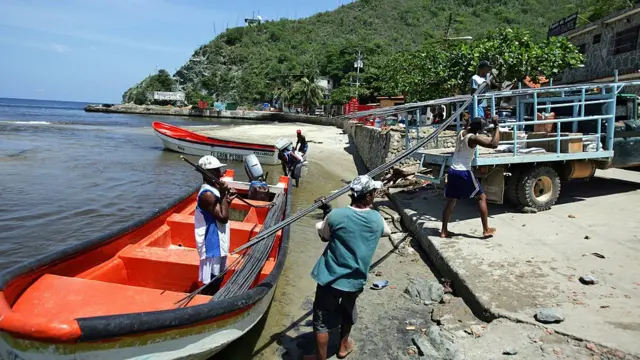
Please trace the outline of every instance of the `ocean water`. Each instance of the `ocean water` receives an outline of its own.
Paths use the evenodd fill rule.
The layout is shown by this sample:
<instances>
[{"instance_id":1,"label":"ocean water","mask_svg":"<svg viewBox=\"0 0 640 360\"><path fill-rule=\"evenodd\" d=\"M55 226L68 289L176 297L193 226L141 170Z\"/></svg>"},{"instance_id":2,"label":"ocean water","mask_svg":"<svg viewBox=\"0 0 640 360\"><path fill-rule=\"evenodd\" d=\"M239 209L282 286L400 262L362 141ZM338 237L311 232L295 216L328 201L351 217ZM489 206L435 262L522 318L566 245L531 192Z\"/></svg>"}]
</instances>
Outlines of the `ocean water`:
<instances>
[{"instance_id":1,"label":"ocean water","mask_svg":"<svg viewBox=\"0 0 640 360\"><path fill-rule=\"evenodd\" d=\"M161 207L196 186L202 178L189 165L180 160L178 154L163 150L162 142L154 135L150 125L157 120L180 126L208 125L231 126L239 121L224 119L206 119L198 118L91 113L84 112L85 103L0 98L0 270L4 269L49 251L90 238L95 237L124 225ZM232 164L240 178L244 176L241 164Z\"/></svg>"}]
</instances>

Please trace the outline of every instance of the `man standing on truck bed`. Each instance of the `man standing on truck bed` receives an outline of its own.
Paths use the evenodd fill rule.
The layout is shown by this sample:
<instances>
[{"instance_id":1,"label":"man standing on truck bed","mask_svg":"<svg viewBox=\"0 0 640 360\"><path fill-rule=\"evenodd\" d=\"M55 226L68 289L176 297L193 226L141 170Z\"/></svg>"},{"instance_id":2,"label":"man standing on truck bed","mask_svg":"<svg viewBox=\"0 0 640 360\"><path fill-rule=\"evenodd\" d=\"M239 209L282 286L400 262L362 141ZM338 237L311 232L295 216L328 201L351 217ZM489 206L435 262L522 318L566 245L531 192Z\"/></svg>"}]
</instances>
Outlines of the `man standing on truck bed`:
<instances>
[{"instance_id":1,"label":"man standing on truck bed","mask_svg":"<svg viewBox=\"0 0 640 360\"><path fill-rule=\"evenodd\" d=\"M477 146L494 149L498 146L500 139L498 116L492 118L495 129L491 138L477 135L485 126L486 122L480 118L478 116L456 136L456 144L455 151L452 158L452 163L447 174L447 183L445 189L445 195L447 202L443 212L441 235L442 239L454 235L448 231L448 223L457 200L467 198L473 198L477 201L483 228L483 237L492 237L495 233L497 229L488 227L488 213L486 197L477 179L471 169L471 164L475 154L475 150Z\"/></svg>"},{"instance_id":2,"label":"man standing on truck bed","mask_svg":"<svg viewBox=\"0 0 640 360\"><path fill-rule=\"evenodd\" d=\"M477 73L472 77L471 82L471 94L475 93L480 86L482 84L487 81L487 75L491 70L491 66L489 62L484 60L479 63ZM475 110L473 107L473 101L469 106L469 112L471 119L475 119L477 117L485 118L485 114L484 110L487 106L486 99L482 99L484 100L479 101Z\"/></svg>"}]
</instances>

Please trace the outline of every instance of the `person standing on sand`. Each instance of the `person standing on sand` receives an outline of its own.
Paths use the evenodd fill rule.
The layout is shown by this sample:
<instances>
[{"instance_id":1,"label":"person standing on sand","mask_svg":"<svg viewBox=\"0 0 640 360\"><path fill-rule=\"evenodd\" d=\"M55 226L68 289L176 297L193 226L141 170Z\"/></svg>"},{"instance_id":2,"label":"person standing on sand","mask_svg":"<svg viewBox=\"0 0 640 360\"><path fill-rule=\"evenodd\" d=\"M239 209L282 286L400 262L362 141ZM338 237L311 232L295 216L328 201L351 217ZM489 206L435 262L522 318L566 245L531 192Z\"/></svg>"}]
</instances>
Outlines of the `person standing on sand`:
<instances>
[{"instance_id":1,"label":"person standing on sand","mask_svg":"<svg viewBox=\"0 0 640 360\"><path fill-rule=\"evenodd\" d=\"M442 219L441 237L444 238L454 235L448 231L448 224L457 200L468 198L473 198L477 201L483 228L483 237L492 237L495 233L497 229L488 227L488 211L486 197L477 179L471 169L471 164L475 154L475 150L477 146L495 149L499 145L500 137L498 118L496 115L492 120L495 129L491 139L484 136L479 136L478 132L483 129L486 122L480 118L475 118L470 125L467 123L464 128L456 137L456 146L452 159L452 163L447 174L447 183L445 189L445 195L447 202L443 212Z\"/></svg>"},{"instance_id":2,"label":"person standing on sand","mask_svg":"<svg viewBox=\"0 0 640 360\"><path fill-rule=\"evenodd\" d=\"M355 343L349 337L351 330L357 319L356 300L363 290L375 250L381 237L390 234L388 226L380 214L370 208L374 200L376 190L382 188L382 183L366 175L356 177L350 184L352 201L350 206L333 210L326 203L321 207L326 217L322 222L315 224L321 240L328 243L322 255L317 262L311 274L317 285L313 307L313 325L316 341L316 354L305 356L305 360L317 359L326 360L330 329L340 327L340 345L337 356L341 359L349 355L355 348Z\"/></svg>"},{"instance_id":3,"label":"person standing on sand","mask_svg":"<svg viewBox=\"0 0 640 360\"><path fill-rule=\"evenodd\" d=\"M195 237L197 249L200 258L199 273L199 281L205 284L213 283L206 288L203 294L208 295L213 295L221 288L222 278L214 279L226 269L226 261L230 245L229 206L236 194L227 187L218 185L203 176L203 183L198 194L194 221L195 227ZM221 164L219 160L212 156L203 156L198 163L200 167L207 170L220 180L223 175L223 168L226 164Z\"/></svg>"},{"instance_id":4,"label":"person standing on sand","mask_svg":"<svg viewBox=\"0 0 640 360\"><path fill-rule=\"evenodd\" d=\"M293 149L299 152L305 157L308 151L308 144L305 136L303 135L302 134L301 130L297 130L297 141Z\"/></svg>"}]
</instances>

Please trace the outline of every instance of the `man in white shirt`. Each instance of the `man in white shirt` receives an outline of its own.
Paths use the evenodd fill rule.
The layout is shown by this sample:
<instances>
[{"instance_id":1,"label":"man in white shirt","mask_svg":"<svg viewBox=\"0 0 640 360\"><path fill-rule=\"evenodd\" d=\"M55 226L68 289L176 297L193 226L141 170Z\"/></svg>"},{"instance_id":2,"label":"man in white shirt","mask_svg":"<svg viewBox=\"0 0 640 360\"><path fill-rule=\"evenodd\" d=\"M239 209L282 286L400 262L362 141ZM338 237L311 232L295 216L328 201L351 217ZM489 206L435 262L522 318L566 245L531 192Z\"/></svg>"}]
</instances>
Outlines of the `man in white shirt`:
<instances>
[{"instance_id":1,"label":"man in white shirt","mask_svg":"<svg viewBox=\"0 0 640 360\"><path fill-rule=\"evenodd\" d=\"M230 189L224 185L220 186L203 176L203 184L198 194L194 223L195 227L195 237L197 249L200 258L199 279L204 284L212 283L201 293L205 295L212 295L220 289L223 277L215 278L226 269L226 261L230 245L229 212L229 207L236 194ZM223 177L225 164L220 163L218 159L212 156L204 156L199 161L199 166L207 170L219 179Z\"/></svg>"},{"instance_id":2,"label":"man in white shirt","mask_svg":"<svg viewBox=\"0 0 640 360\"><path fill-rule=\"evenodd\" d=\"M471 82L471 92L473 95L480 86L480 85L487 81L487 75L491 70L491 66L489 62L484 60L479 63L477 73L472 77ZM471 120L475 119L477 117L485 118L485 109L487 105L486 99L482 99L484 100L479 101L476 109L473 108L473 102L469 106L469 112Z\"/></svg>"}]
</instances>

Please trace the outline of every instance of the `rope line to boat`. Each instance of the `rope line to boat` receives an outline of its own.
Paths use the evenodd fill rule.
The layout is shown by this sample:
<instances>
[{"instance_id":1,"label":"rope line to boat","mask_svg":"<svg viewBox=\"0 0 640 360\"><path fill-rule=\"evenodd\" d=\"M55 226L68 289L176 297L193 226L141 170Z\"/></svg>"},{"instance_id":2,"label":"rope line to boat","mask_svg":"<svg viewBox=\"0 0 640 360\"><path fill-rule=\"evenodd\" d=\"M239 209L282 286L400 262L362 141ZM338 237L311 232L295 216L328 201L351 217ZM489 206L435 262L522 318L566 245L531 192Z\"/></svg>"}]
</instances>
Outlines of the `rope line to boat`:
<instances>
[{"instance_id":1,"label":"rope line to boat","mask_svg":"<svg viewBox=\"0 0 640 360\"><path fill-rule=\"evenodd\" d=\"M330 202L350 191L350 186L346 185L328 196L322 201L317 201L311 206L276 224L282 213L285 196L291 196L291 192L277 194L272 204L275 204L267 215L261 232L245 244L235 249L230 255L236 254L248 248L233 264L234 266L241 258L248 257L248 259L239 270L234 272L228 282L212 297L211 301L227 298L241 293L249 289L256 279L257 275L262 268L273 245L277 232L315 211L324 203ZM412 147L407 149L390 161L370 171L367 175L374 177L388 170L401 161L405 159L424 146L453 122L474 100L472 96L447 119L432 133L425 138L419 141ZM186 302L184 306L211 283L208 283L185 297ZM488 86L489 80L480 85L473 95L482 94ZM181 157L203 174L210 174L206 170L194 164L187 159ZM214 279L217 279L229 270L226 270ZM271 241L263 241L267 239Z\"/></svg>"},{"instance_id":2,"label":"rope line to boat","mask_svg":"<svg viewBox=\"0 0 640 360\"><path fill-rule=\"evenodd\" d=\"M385 172L420 149L437 136L453 122L473 101L473 96L470 96L454 113L429 135L423 139L419 140L414 146L404 151L388 162L379 166L367 174L373 178L374 177ZM231 254L235 254L260 242L287 226L295 222L308 215L319 208L324 203L320 201L316 201L313 205L300 211L271 228L263 231L250 241L234 250ZM325 198L325 202L330 202L348 192L350 188L348 184ZM480 85L473 95L477 95L485 91L488 88L489 80Z\"/></svg>"},{"instance_id":3,"label":"rope line to boat","mask_svg":"<svg viewBox=\"0 0 640 360\"><path fill-rule=\"evenodd\" d=\"M199 165L194 163L190 160L184 156L180 156L182 160L183 160L195 168L195 170L202 174L202 175L206 177L217 185L221 186L225 186L222 181L210 172ZM266 204L260 205L253 204L241 197L235 197L240 201L251 207L258 208L269 208L273 206L273 203Z\"/></svg>"}]
</instances>

